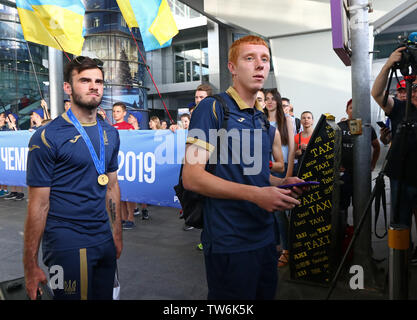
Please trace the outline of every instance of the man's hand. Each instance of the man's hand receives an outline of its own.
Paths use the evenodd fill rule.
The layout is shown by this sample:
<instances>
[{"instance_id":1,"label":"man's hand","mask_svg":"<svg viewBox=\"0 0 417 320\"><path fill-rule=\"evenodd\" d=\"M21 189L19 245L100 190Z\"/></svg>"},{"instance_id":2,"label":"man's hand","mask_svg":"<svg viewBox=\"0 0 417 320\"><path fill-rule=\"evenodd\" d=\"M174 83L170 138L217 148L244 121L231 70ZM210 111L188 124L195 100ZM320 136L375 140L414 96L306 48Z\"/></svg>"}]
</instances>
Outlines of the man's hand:
<instances>
[{"instance_id":1,"label":"man's hand","mask_svg":"<svg viewBox=\"0 0 417 320\"><path fill-rule=\"evenodd\" d=\"M401 61L402 53L400 53L406 49L406 47L401 47L392 52L385 65L391 68L396 63L397 63Z\"/></svg>"},{"instance_id":2,"label":"man's hand","mask_svg":"<svg viewBox=\"0 0 417 320\"><path fill-rule=\"evenodd\" d=\"M290 105L283 107L284 114L290 114L290 107L291 109Z\"/></svg>"},{"instance_id":3,"label":"man's hand","mask_svg":"<svg viewBox=\"0 0 417 320\"><path fill-rule=\"evenodd\" d=\"M301 144L295 152L295 156L296 158L300 158L305 150L306 150L307 146L307 144Z\"/></svg>"},{"instance_id":4,"label":"man's hand","mask_svg":"<svg viewBox=\"0 0 417 320\"><path fill-rule=\"evenodd\" d=\"M40 103L41 105L41 107L46 108L47 108L47 104L45 100L43 98Z\"/></svg>"},{"instance_id":5,"label":"man's hand","mask_svg":"<svg viewBox=\"0 0 417 320\"><path fill-rule=\"evenodd\" d=\"M263 187L258 189L254 203L263 209L267 210L269 212L277 211L290 210L294 208L295 206L301 203L292 196L292 190L280 189L276 187L272 186L270 187Z\"/></svg>"},{"instance_id":6,"label":"man's hand","mask_svg":"<svg viewBox=\"0 0 417 320\"><path fill-rule=\"evenodd\" d=\"M391 132L389 128L385 127L380 129L380 138L381 142L385 145L389 144L391 142L392 138Z\"/></svg>"},{"instance_id":7,"label":"man's hand","mask_svg":"<svg viewBox=\"0 0 417 320\"><path fill-rule=\"evenodd\" d=\"M179 126L176 124L172 124L171 126L170 124L169 130L171 130L174 134L178 128L179 130Z\"/></svg>"},{"instance_id":8,"label":"man's hand","mask_svg":"<svg viewBox=\"0 0 417 320\"><path fill-rule=\"evenodd\" d=\"M37 266L29 267L25 266L24 275L25 273L25 280L26 290L27 294L31 300L36 300L39 283L45 284L47 283L47 279L45 274L42 269L38 266L36 265Z\"/></svg>"},{"instance_id":9,"label":"man's hand","mask_svg":"<svg viewBox=\"0 0 417 320\"><path fill-rule=\"evenodd\" d=\"M47 279L43 271L38 267L38 253L40 242L42 237L46 222L47 215L49 210L49 203L50 187L36 187L28 186L28 212L26 218L24 230L23 264L24 268L25 280L27 293L30 299L36 299L37 290L40 282L46 284Z\"/></svg>"},{"instance_id":10,"label":"man's hand","mask_svg":"<svg viewBox=\"0 0 417 320\"><path fill-rule=\"evenodd\" d=\"M309 189L309 186L305 186L301 187L293 187L290 189L289 189L291 192L290 196L297 198L305 191ZM287 177L283 179L281 185L294 184L298 183L305 182L305 181L297 177Z\"/></svg>"}]
</instances>

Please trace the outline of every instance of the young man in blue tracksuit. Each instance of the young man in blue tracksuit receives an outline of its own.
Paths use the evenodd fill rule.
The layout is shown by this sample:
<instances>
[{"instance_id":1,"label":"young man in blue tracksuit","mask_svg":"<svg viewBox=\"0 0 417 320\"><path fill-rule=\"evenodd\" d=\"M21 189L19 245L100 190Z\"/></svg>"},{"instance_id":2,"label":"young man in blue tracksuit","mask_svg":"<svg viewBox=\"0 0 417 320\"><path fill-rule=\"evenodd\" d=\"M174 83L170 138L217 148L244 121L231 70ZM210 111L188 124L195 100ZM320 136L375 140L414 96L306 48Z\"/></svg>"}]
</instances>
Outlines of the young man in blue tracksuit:
<instances>
[{"instance_id":1,"label":"young man in blue tracksuit","mask_svg":"<svg viewBox=\"0 0 417 320\"><path fill-rule=\"evenodd\" d=\"M274 230L273 211L291 209L300 203L296 198L302 191L297 188L286 190L275 187L281 184L303 182L298 177L283 179L270 176L269 161L271 157L271 147L267 127L261 106L256 100L257 91L262 88L270 69L270 58L268 45L260 37L248 36L235 41L229 50L229 59L228 66L233 78L233 85L221 95L226 102L229 110L229 117L227 124L227 146L221 146L221 152L214 175L205 170L206 163L212 160L211 156L217 154L216 148L218 131L222 126L224 114L219 102L213 98L205 98L195 109L191 121L187 140L186 159L183 170L183 183L185 188L206 196L204 206L204 224L202 236L208 286L208 299L273 299L276 291L277 283L277 255Z\"/></svg>"}]
</instances>

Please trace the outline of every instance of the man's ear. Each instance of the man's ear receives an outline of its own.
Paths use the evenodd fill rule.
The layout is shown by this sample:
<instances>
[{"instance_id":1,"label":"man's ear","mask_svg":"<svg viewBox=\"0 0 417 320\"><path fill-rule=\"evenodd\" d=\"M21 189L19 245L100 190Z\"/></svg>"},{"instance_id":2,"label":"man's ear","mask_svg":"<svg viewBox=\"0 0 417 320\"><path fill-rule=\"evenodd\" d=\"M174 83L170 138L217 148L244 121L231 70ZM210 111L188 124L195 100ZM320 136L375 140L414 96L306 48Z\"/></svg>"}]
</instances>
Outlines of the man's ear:
<instances>
[{"instance_id":1,"label":"man's ear","mask_svg":"<svg viewBox=\"0 0 417 320\"><path fill-rule=\"evenodd\" d=\"M229 71L232 75L232 77L234 76L236 72L235 71L235 67L233 63L229 61L228 63L228 67Z\"/></svg>"},{"instance_id":2,"label":"man's ear","mask_svg":"<svg viewBox=\"0 0 417 320\"><path fill-rule=\"evenodd\" d=\"M64 91L67 95L71 95L72 93L72 88L70 83L66 82L64 82L63 87Z\"/></svg>"}]
</instances>

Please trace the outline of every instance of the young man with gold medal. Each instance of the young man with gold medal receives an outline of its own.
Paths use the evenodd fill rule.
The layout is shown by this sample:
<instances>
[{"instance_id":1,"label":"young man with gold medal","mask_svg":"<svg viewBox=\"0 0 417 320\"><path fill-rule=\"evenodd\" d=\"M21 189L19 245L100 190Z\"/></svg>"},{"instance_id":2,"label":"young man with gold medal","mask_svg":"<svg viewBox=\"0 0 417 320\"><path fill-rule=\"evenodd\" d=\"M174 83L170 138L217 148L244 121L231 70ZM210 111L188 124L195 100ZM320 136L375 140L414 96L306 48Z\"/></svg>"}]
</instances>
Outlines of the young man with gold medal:
<instances>
[{"instance_id":1,"label":"young man with gold medal","mask_svg":"<svg viewBox=\"0 0 417 320\"><path fill-rule=\"evenodd\" d=\"M43 261L49 270L59 270L51 284L55 299L112 299L116 262L122 252L122 238L120 208L120 192L117 180L118 156L120 142L117 130L96 117L97 109L102 99L103 93L104 75L101 61L80 56L66 65L64 73L64 89L71 99L71 108L38 131L34 133L29 143L29 152L27 164L27 181L29 197L28 210L24 234L24 255L23 259L27 292L31 299L36 299L39 283L48 281L45 274L38 264L38 253L41 240ZM112 229L110 225L108 212L111 208Z\"/></svg>"}]
</instances>

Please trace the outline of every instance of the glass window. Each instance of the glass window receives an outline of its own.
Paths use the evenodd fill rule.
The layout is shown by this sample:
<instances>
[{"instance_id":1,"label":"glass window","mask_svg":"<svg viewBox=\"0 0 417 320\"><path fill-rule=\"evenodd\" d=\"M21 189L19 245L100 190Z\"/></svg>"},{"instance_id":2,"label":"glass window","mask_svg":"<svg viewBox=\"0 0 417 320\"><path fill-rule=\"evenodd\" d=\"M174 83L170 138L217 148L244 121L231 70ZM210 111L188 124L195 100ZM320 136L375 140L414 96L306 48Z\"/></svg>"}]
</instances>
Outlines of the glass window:
<instances>
[{"instance_id":1,"label":"glass window","mask_svg":"<svg viewBox=\"0 0 417 320\"><path fill-rule=\"evenodd\" d=\"M183 3L177 0L168 0L168 3L174 16L176 16L182 18L196 18L202 16L202 15L193 9L189 7Z\"/></svg>"},{"instance_id":2,"label":"glass window","mask_svg":"<svg viewBox=\"0 0 417 320\"><path fill-rule=\"evenodd\" d=\"M196 62L192 62L193 68L193 81L196 81L200 80L201 72L201 68L200 64L199 64Z\"/></svg>"},{"instance_id":3,"label":"glass window","mask_svg":"<svg viewBox=\"0 0 417 320\"><path fill-rule=\"evenodd\" d=\"M99 27L100 21L101 20L97 17L94 17L92 21L92 27Z\"/></svg>"},{"instance_id":4,"label":"glass window","mask_svg":"<svg viewBox=\"0 0 417 320\"><path fill-rule=\"evenodd\" d=\"M185 68L184 61L181 57L177 57L175 64L175 82L179 83L180 82L185 82Z\"/></svg>"},{"instance_id":5,"label":"glass window","mask_svg":"<svg viewBox=\"0 0 417 320\"><path fill-rule=\"evenodd\" d=\"M121 17L121 26L123 27L127 27L127 24L124 18L123 17L122 15Z\"/></svg>"},{"instance_id":6,"label":"glass window","mask_svg":"<svg viewBox=\"0 0 417 320\"><path fill-rule=\"evenodd\" d=\"M208 48L207 41L198 41L174 46L173 49L174 53L175 77L175 82L182 82L199 81L201 80L208 81Z\"/></svg>"}]
</instances>

